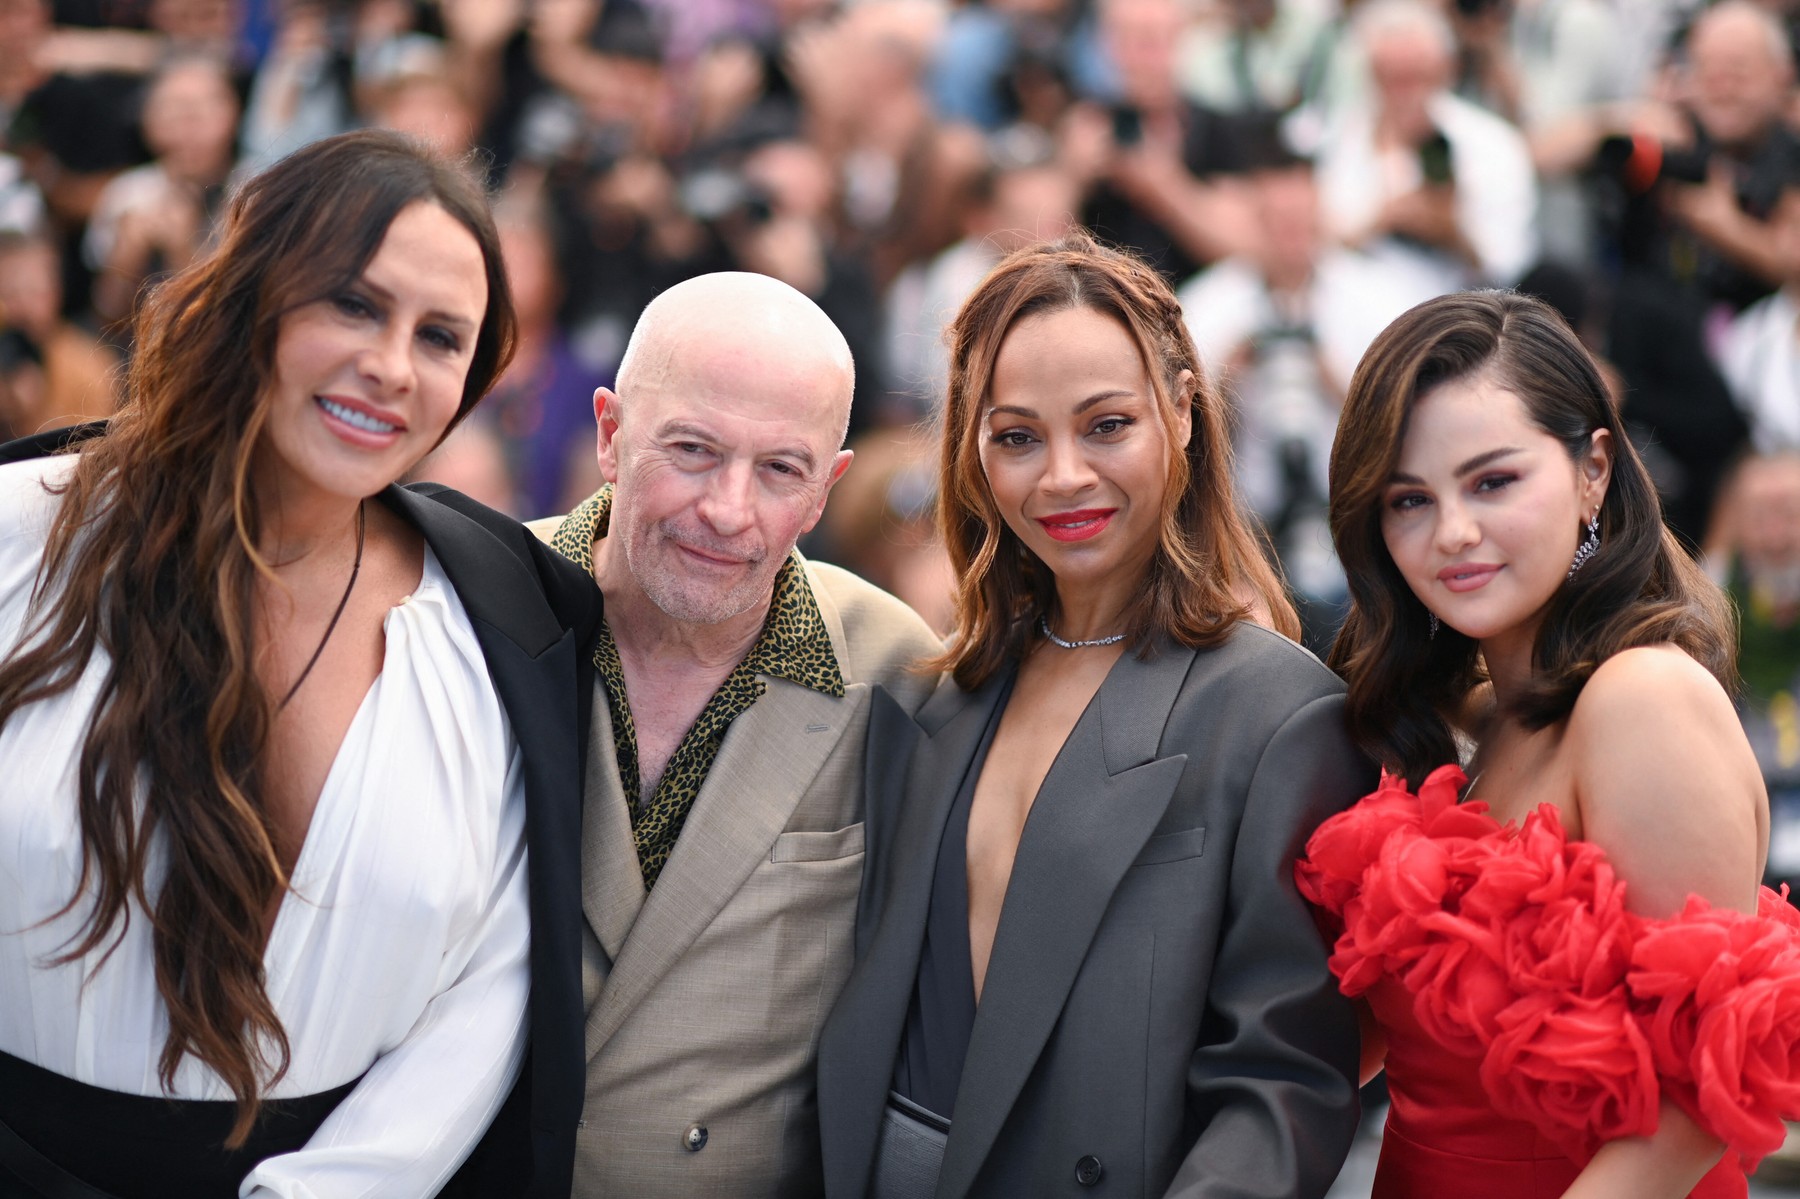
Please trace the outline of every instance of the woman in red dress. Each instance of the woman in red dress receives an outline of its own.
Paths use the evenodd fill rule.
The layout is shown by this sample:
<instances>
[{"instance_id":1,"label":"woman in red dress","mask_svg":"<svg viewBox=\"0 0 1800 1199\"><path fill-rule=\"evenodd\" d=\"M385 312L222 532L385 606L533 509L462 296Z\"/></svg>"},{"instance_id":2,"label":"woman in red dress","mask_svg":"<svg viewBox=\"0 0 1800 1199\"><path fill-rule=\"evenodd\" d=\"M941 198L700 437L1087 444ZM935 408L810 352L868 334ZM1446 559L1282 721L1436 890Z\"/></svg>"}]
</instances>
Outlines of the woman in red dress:
<instances>
[{"instance_id":1,"label":"woman in red dress","mask_svg":"<svg viewBox=\"0 0 1800 1199\"><path fill-rule=\"evenodd\" d=\"M1441 296L1406 313L1371 346L1352 381L1331 463L1331 527L1353 600L1330 662L1347 680L1350 731L1387 768L1381 789L1317 830L1300 865L1300 884L1336 937L1332 965L1344 991L1367 1001L1365 1074L1385 1061L1392 1103L1374 1194L1379 1199L1456 1195L1474 1199L1743 1197L1746 1169L1782 1141L1782 1116L1800 1115L1800 914L1758 884L1767 845L1766 791L1729 699L1734 635L1726 603L1662 526L1657 498L1591 358L1553 311L1516 293Z\"/></svg>"}]
</instances>

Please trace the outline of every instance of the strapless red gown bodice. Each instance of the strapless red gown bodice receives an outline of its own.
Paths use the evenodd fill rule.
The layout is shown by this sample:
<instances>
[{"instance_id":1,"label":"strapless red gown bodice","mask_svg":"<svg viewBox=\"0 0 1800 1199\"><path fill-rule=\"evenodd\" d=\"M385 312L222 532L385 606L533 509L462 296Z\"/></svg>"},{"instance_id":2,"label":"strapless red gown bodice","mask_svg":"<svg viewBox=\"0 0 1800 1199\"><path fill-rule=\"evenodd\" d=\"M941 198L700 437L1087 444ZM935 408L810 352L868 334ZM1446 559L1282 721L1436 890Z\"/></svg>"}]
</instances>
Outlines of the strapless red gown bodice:
<instances>
[{"instance_id":1,"label":"strapless red gown bodice","mask_svg":"<svg viewBox=\"0 0 1800 1199\"><path fill-rule=\"evenodd\" d=\"M1651 921L1624 910L1624 890L1596 845L1566 839L1553 807L1544 805L1519 828L1497 824L1480 804L1457 804L1462 772L1445 767L1412 794L1396 779L1319 828L1298 868L1298 883L1336 937L1331 965L1345 993L1367 1000L1387 1040L1386 1072L1392 1103L1373 1195L1377 1199L1557 1199L1606 1140L1654 1132L1663 1099L1673 1101L1729 1147L1723 1160L1692 1193L1695 1199L1743 1199L1746 1171L1784 1139L1783 1119L1800 1117L1800 913L1766 888L1756 916L1712 909L1696 898L1675 918Z\"/></svg>"}]
</instances>

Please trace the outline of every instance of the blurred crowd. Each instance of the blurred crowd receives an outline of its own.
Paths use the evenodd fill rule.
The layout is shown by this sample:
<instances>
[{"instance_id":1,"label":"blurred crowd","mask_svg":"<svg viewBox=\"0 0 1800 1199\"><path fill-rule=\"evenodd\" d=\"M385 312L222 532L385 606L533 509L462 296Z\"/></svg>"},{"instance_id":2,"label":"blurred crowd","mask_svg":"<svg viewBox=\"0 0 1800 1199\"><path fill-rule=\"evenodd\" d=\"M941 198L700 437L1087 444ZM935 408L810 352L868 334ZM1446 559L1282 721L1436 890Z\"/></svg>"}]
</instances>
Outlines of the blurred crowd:
<instances>
[{"instance_id":1,"label":"blurred crowd","mask_svg":"<svg viewBox=\"0 0 1800 1199\"><path fill-rule=\"evenodd\" d=\"M148 285L204 248L233 180L316 138L360 125L387 125L481 157L493 185L522 326L520 353L498 390L423 470L523 518L564 511L596 486L590 395L611 380L630 327L648 299L679 279L722 268L766 272L812 296L846 333L859 367L851 440L859 455L809 548L896 591L941 625L947 616L947 569L929 530L934 471L927 428L947 376L944 322L1001 254L1079 222L1149 258L1175 282L1201 356L1237 406L1240 484L1302 604L1310 644L1328 644L1346 598L1325 525L1327 461L1343 392L1363 350L1389 320L1423 298L1468 286L1518 286L1556 304L1604 362L1677 531L1741 604L1747 717L1773 780L1793 793L1792 873L1800 873L1800 90L1796 88L1798 0L895 0L0 0L0 436L106 414L117 400L134 307Z\"/></svg>"}]
</instances>

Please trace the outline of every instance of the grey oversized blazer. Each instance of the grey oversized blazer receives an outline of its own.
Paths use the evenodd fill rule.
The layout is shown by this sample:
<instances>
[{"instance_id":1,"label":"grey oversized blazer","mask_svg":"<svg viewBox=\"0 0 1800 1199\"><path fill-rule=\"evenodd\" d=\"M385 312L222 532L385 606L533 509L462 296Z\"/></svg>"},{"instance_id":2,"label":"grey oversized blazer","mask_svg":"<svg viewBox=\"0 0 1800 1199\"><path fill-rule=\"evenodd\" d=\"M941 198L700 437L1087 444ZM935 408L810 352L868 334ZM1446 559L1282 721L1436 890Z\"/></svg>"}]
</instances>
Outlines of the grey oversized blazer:
<instances>
[{"instance_id":1,"label":"grey oversized blazer","mask_svg":"<svg viewBox=\"0 0 1800 1199\"><path fill-rule=\"evenodd\" d=\"M1127 653L1113 668L1050 768L1021 836L960 1085L936 1199L1078 1196L1313 1199L1330 1188L1357 1126L1358 1025L1326 968L1327 948L1293 882L1293 865L1313 827L1376 785L1376 769L1354 750L1342 726L1342 684L1310 654L1268 630L1242 623L1218 649L1195 651L1164 642L1148 661ZM855 969L821 1035L819 1106L828 1197L863 1197L920 957L937 851L949 809L1007 679L999 676L972 693L944 681L915 717L876 693L867 756L867 851L857 924Z\"/></svg>"}]
</instances>

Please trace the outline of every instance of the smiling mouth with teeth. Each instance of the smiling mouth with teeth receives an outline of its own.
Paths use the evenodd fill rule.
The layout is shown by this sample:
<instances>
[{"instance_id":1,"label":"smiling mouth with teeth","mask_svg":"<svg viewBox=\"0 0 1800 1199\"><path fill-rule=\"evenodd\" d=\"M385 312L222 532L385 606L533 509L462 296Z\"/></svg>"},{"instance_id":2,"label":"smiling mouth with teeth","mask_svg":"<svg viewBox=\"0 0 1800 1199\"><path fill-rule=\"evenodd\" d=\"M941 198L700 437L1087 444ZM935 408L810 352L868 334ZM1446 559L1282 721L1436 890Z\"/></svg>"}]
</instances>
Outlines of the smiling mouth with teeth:
<instances>
[{"instance_id":1,"label":"smiling mouth with teeth","mask_svg":"<svg viewBox=\"0 0 1800 1199\"><path fill-rule=\"evenodd\" d=\"M337 419L356 428L375 433L392 433L398 430L399 426L360 412L324 397L318 397L317 401L324 410Z\"/></svg>"}]
</instances>

